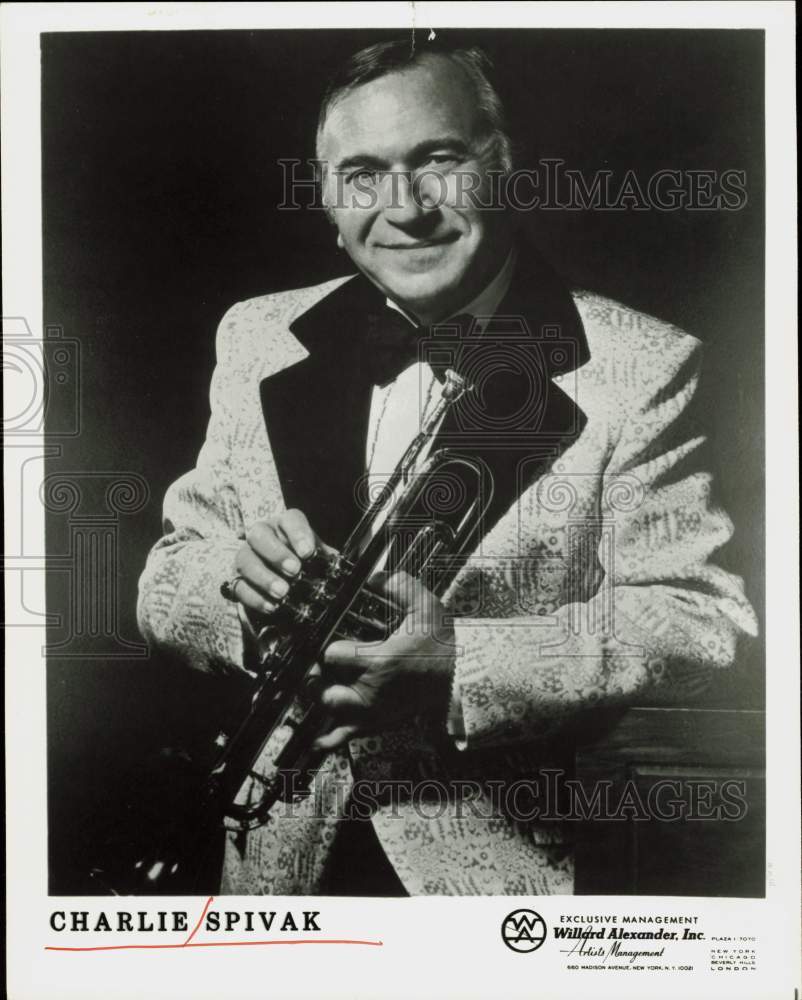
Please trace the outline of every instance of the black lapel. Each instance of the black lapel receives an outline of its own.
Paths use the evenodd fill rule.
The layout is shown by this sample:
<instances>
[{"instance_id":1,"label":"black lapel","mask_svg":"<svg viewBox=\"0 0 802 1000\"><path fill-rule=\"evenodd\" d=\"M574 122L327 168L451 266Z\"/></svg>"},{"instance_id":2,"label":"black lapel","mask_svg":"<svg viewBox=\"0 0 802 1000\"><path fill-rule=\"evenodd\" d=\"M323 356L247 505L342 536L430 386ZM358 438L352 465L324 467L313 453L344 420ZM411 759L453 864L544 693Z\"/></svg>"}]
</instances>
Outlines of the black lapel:
<instances>
[{"instance_id":1,"label":"black lapel","mask_svg":"<svg viewBox=\"0 0 802 1000\"><path fill-rule=\"evenodd\" d=\"M434 331L431 347L441 364L449 356L453 367L475 387L450 412L438 436L435 447L449 447L480 460L485 464L492 494L484 524L485 532L514 504L524 489L543 473L579 435L586 421L584 413L553 381L554 376L576 370L590 358L583 326L570 292L554 271L528 246L519 247L519 257L510 289L480 338L471 329Z\"/></svg>"},{"instance_id":2,"label":"black lapel","mask_svg":"<svg viewBox=\"0 0 802 1000\"><path fill-rule=\"evenodd\" d=\"M584 423L584 415L550 379L585 364L589 355L582 325L570 293L553 271L528 247L521 247L512 284L490 327L479 340L468 331L439 330L431 339L432 363L446 361L477 384L477 390L455 408L438 436L437 446L449 446L482 459L492 476L493 496L486 528L511 506L521 491L577 437ZM261 402L286 506L302 509L324 542L341 547L361 513L357 490L365 472L365 456L372 389L360 351L366 323L384 307L384 296L360 274L340 286L291 323L290 330L310 354L307 358L261 381Z\"/></svg>"},{"instance_id":3,"label":"black lapel","mask_svg":"<svg viewBox=\"0 0 802 1000\"><path fill-rule=\"evenodd\" d=\"M360 513L355 490L365 471L365 453L372 389L359 358L362 325L371 311L379 309L385 300L368 280L358 276L340 286L291 323L290 330L310 354L305 359L262 380L260 391L266 426L286 506L302 509L322 541L340 548L356 522Z\"/></svg>"}]
</instances>

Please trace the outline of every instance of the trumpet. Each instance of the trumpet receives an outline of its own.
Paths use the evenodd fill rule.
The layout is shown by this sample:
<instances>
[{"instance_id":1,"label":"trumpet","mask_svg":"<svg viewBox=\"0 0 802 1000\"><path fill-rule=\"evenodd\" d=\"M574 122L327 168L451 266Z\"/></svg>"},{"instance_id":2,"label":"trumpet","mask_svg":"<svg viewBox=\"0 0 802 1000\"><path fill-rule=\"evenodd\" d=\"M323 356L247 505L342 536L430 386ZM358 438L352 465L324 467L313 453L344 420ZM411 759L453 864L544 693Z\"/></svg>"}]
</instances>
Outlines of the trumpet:
<instances>
[{"instance_id":1,"label":"trumpet","mask_svg":"<svg viewBox=\"0 0 802 1000\"><path fill-rule=\"evenodd\" d=\"M421 581L435 596L442 597L469 553L478 544L482 524L492 496L492 483L480 459L449 448L431 449L448 411L473 389L462 376L449 369L438 402L376 497L371 501L340 552L319 549L305 561L275 613L256 623L253 680L245 716L215 738L213 765L182 794L183 805L159 837L121 871L93 870L94 880L116 895L164 894L191 891L199 862L221 827L245 832L272 821L271 812L278 802L293 802L305 794L326 753L312 749L316 738L332 726L327 712L308 695L309 675L330 642L341 637L371 643L387 637L400 625L404 614L396 604L369 588L368 581L379 570L405 573ZM265 764L265 748L280 747Z\"/></svg>"}]
</instances>

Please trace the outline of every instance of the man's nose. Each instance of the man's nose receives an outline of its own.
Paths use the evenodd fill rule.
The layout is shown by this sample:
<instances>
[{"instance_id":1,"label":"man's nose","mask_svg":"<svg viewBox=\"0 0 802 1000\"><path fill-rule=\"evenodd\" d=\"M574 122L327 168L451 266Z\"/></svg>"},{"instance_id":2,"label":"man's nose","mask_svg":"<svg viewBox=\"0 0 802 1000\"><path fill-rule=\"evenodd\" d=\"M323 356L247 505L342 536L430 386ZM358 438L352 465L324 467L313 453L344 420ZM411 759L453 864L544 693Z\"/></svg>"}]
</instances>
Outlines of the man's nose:
<instances>
[{"instance_id":1,"label":"man's nose","mask_svg":"<svg viewBox=\"0 0 802 1000\"><path fill-rule=\"evenodd\" d=\"M413 225L431 216L439 207L438 199L431 190L426 178L409 171L392 171L389 175L385 195L384 214L387 221L398 226Z\"/></svg>"}]
</instances>

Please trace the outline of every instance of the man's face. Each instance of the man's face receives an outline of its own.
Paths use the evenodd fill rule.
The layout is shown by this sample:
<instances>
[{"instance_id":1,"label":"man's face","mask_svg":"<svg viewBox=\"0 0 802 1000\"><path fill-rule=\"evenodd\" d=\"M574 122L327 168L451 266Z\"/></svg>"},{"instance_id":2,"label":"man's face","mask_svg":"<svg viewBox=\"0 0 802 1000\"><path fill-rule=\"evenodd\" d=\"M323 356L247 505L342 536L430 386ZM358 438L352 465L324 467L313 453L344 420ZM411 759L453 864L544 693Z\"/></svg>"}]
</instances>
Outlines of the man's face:
<instances>
[{"instance_id":1,"label":"man's face","mask_svg":"<svg viewBox=\"0 0 802 1000\"><path fill-rule=\"evenodd\" d=\"M502 264L510 243L506 212L481 208L479 202L488 200L487 170L500 166L493 161L493 144L481 129L472 89L461 68L442 56L431 56L415 67L385 76L354 89L335 104L326 120L317 154L328 164L322 193L339 232L339 241L361 271L392 298L426 323L445 318L477 295Z\"/></svg>"}]
</instances>

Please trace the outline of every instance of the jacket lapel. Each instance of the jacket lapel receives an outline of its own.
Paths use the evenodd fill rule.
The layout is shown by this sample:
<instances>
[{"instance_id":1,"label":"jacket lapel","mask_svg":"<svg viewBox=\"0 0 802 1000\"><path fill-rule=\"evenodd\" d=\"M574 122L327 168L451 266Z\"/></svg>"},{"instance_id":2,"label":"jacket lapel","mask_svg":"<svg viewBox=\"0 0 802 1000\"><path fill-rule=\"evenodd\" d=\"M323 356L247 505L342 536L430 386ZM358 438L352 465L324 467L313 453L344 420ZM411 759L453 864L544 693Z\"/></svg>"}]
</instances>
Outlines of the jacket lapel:
<instances>
[{"instance_id":1,"label":"jacket lapel","mask_svg":"<svg viewBox=\"0 0 802 1000\"><path fill-rule=\"evenodd\" d=\"M527 248L521 248L512 286L492 322L480 339L469 332L444 329L432 338L433 363L448 356L449 364L475 384L476 389L453 409L437 438L436 447L447 446L482 460L493 488L484 528L490 528L524 490L581 432L585 415L551 379L587 362L589 355L582 325L570 294L551 269ZM262 380L260 390L265 421L286 506L302 509L325 542L340 548L360 516L356 487L365 472L365 452L373 387L361 352L369 322L384 308L384 297L365 277L358 275L331 292L293 322L289 329L309 353L305 359Z\"/></svg>"},{"instance_id":2,"label":"jacket lapel","mask_svg":"<svg viewBox=\"0 0 802 1000\"><path fill-rule=\"evenodd\" d=\"M363 326L367 317L384 303L380 293L366 279L358 276L335 289L292 323L289 329L309 353L305 359L262 380L260 387L262 406L268 434L286 506L302 510L324 542L340 548L359 516L355 487L365 470L365 453L372 389L360 357Z\"/></svg>"},{"instance_id":3,"label":"jacket lapel","mask_svg":"<svg viewBox=\"0 0 802 1000\"><path fill-rule=\"evenodd\" d=\"M509 291L479 338L472 329L452 331L446 338L432 337L438 353L452 355L454 368L474 386L452 409L438 435L435 447L448 447L481 460L487 470L488 502L482 531L487 532L512 506L520 495L577 439L587 421L583 412L552 379L587 363L589 352L583 326L570 292L554 271L528 248L519 248L519 261Z\"/></svg>"}]
</instances>

